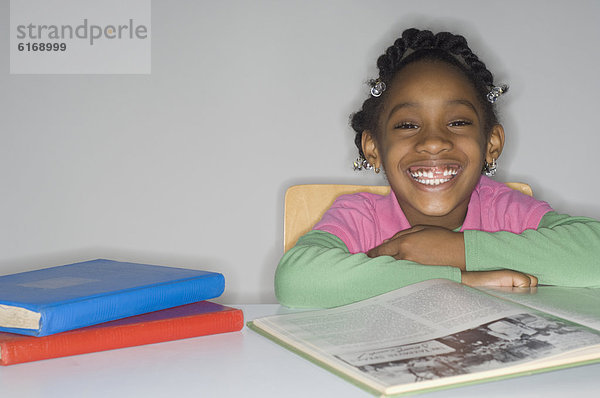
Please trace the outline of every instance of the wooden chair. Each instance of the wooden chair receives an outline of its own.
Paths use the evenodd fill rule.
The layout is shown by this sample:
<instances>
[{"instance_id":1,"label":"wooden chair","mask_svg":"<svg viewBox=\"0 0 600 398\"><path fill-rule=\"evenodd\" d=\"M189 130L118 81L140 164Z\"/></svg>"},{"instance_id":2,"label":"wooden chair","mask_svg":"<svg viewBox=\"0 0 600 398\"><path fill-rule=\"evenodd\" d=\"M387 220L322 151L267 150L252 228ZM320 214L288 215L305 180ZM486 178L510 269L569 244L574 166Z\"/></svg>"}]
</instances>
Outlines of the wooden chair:
<instances>
[{"instance_id":1,"label":"wooden chair","mask_svg":"<svg viewBox=\"0 0 600 398\"><path fill-rule=\"evenodd\" d=\"M386 196L390 190L390 186L339 185L341 184L308 184L306 185L295 185L288 188L285 195L284 224L284 252L288 250L294 246L299 238L310 230L321 218L324 213L332 204L337 197L343 194L348 194L360 192L368 192ZM513 189L518 190L530 196L533 195L531 187L527 184L510 182L505 184Z\"/></svg>"}]
</instances>

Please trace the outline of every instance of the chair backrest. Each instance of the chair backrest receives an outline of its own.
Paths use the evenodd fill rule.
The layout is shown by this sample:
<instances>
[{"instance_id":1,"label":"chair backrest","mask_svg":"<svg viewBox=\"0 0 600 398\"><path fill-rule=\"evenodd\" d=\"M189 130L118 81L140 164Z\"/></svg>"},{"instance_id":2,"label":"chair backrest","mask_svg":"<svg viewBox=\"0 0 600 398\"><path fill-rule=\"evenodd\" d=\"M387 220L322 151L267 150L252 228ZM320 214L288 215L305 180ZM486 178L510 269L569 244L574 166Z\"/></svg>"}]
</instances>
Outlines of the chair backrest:
<instances>
[{"instance_id":1,"label":"chair backrest","mask_svg":"<svg viewBox=\"0 0 600 398\"><path fill-rule=\"evenodd\" d=\"M321 218L324 213L333 203L336 198L343 194L348 194L360 192L367 192L382 195L387 195L390 190L390 186L339 185L341 184L309 184L305 185L294 185L287 189L285 196L284 223L284 251L288 250L294 246L299 238L310 230ZM532 191L530 185L523 183L505 183L511 188L532 196Z\"/></svg>"}]
</instances>

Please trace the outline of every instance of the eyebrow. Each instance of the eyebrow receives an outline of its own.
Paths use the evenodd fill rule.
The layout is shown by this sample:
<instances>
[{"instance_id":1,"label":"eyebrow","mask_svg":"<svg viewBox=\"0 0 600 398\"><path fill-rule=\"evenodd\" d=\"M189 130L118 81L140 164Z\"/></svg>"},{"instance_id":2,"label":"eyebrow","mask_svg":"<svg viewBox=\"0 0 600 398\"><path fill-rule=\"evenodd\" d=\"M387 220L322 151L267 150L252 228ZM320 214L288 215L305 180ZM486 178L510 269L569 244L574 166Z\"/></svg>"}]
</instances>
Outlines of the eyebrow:
<instances>
[{"instance_id":1,"label":"eyebrow","mask_svg":"<svg viewBox=\"0 0 600 398\"><path fill-rule=\"evenodd\" d=\"M392 108L388 114L388 118L393 114L400 109L408 107L418 107L419 105L418 103L412 102L403 102L405 103L400 103L396 105Z\"/></svg>"},{"instance_id":2,"label":"eyebrow","mask_svg":"<svg viewBox=\"0 0 600 398\"><path fill-rule=\"evenodd\" d=\"M474 111L479 118L479 113L474 105L471 101L464 99L455 99L453 100L446 101L446 105L463 105L468 107ZM388 115L388 119L393 113L403 108L416 108L420 106L417 102L404 102L396 105L391 109Z\"/></svg>"},{"instance_id":3,"label":"eyebrow","mask_svg":"<svg viewBox=\"0 0 600 398\"><path fill-rule=\"evenodd\" d=\"M464 105L470 108L479 116L479 113L473 103L465 99L454 99L456 100L451 100L446 103L446 104L451 105Z\"/></svg>"}]
</instances>

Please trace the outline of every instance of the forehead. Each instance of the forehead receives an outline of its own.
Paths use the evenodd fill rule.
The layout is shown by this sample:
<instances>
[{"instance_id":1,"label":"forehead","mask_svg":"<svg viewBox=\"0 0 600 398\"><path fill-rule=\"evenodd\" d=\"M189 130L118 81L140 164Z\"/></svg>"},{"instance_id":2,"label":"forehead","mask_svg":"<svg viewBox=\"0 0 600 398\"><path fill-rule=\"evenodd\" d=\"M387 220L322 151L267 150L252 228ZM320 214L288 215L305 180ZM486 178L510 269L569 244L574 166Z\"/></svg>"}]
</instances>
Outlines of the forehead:
<instances>
[{"instance_id":1,"label":"forehead","mask_svg":"<svg viewBox=\"0 0 600 398\"><path fill-rule=\"evenodd\" d=\"M388 95L392 102L399 97L403 100L418 101L420 97L424 100L438 99L441 101L446 101L458 99L465 99L471 101L474 105L478 105L478 96L474 86L459 68L442 61L438 61L422 60L411 63L398 72L392 81Z\"/></svg>"}]
</instances>

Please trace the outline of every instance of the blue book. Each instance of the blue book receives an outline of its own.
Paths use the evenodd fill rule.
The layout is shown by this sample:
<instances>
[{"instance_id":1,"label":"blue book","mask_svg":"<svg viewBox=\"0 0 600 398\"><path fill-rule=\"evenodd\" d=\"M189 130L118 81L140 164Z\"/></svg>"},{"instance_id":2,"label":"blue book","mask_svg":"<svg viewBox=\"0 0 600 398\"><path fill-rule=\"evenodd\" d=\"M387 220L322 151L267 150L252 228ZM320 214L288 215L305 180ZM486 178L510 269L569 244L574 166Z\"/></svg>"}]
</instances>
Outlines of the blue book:
<instances>
[{"instance_id":1,"label":"blue book","mask_svg":"<svg viewBox=\"0 0 600 398\"><path fill-rule=\"evenodd\" d=\"M209 299L220 296L224 290L224 276L219 273L189 269L121 262L102 259L8 275L0 277L0 331L36 336L44 336L109 321Z\"/></svg>"}]
</instances>

